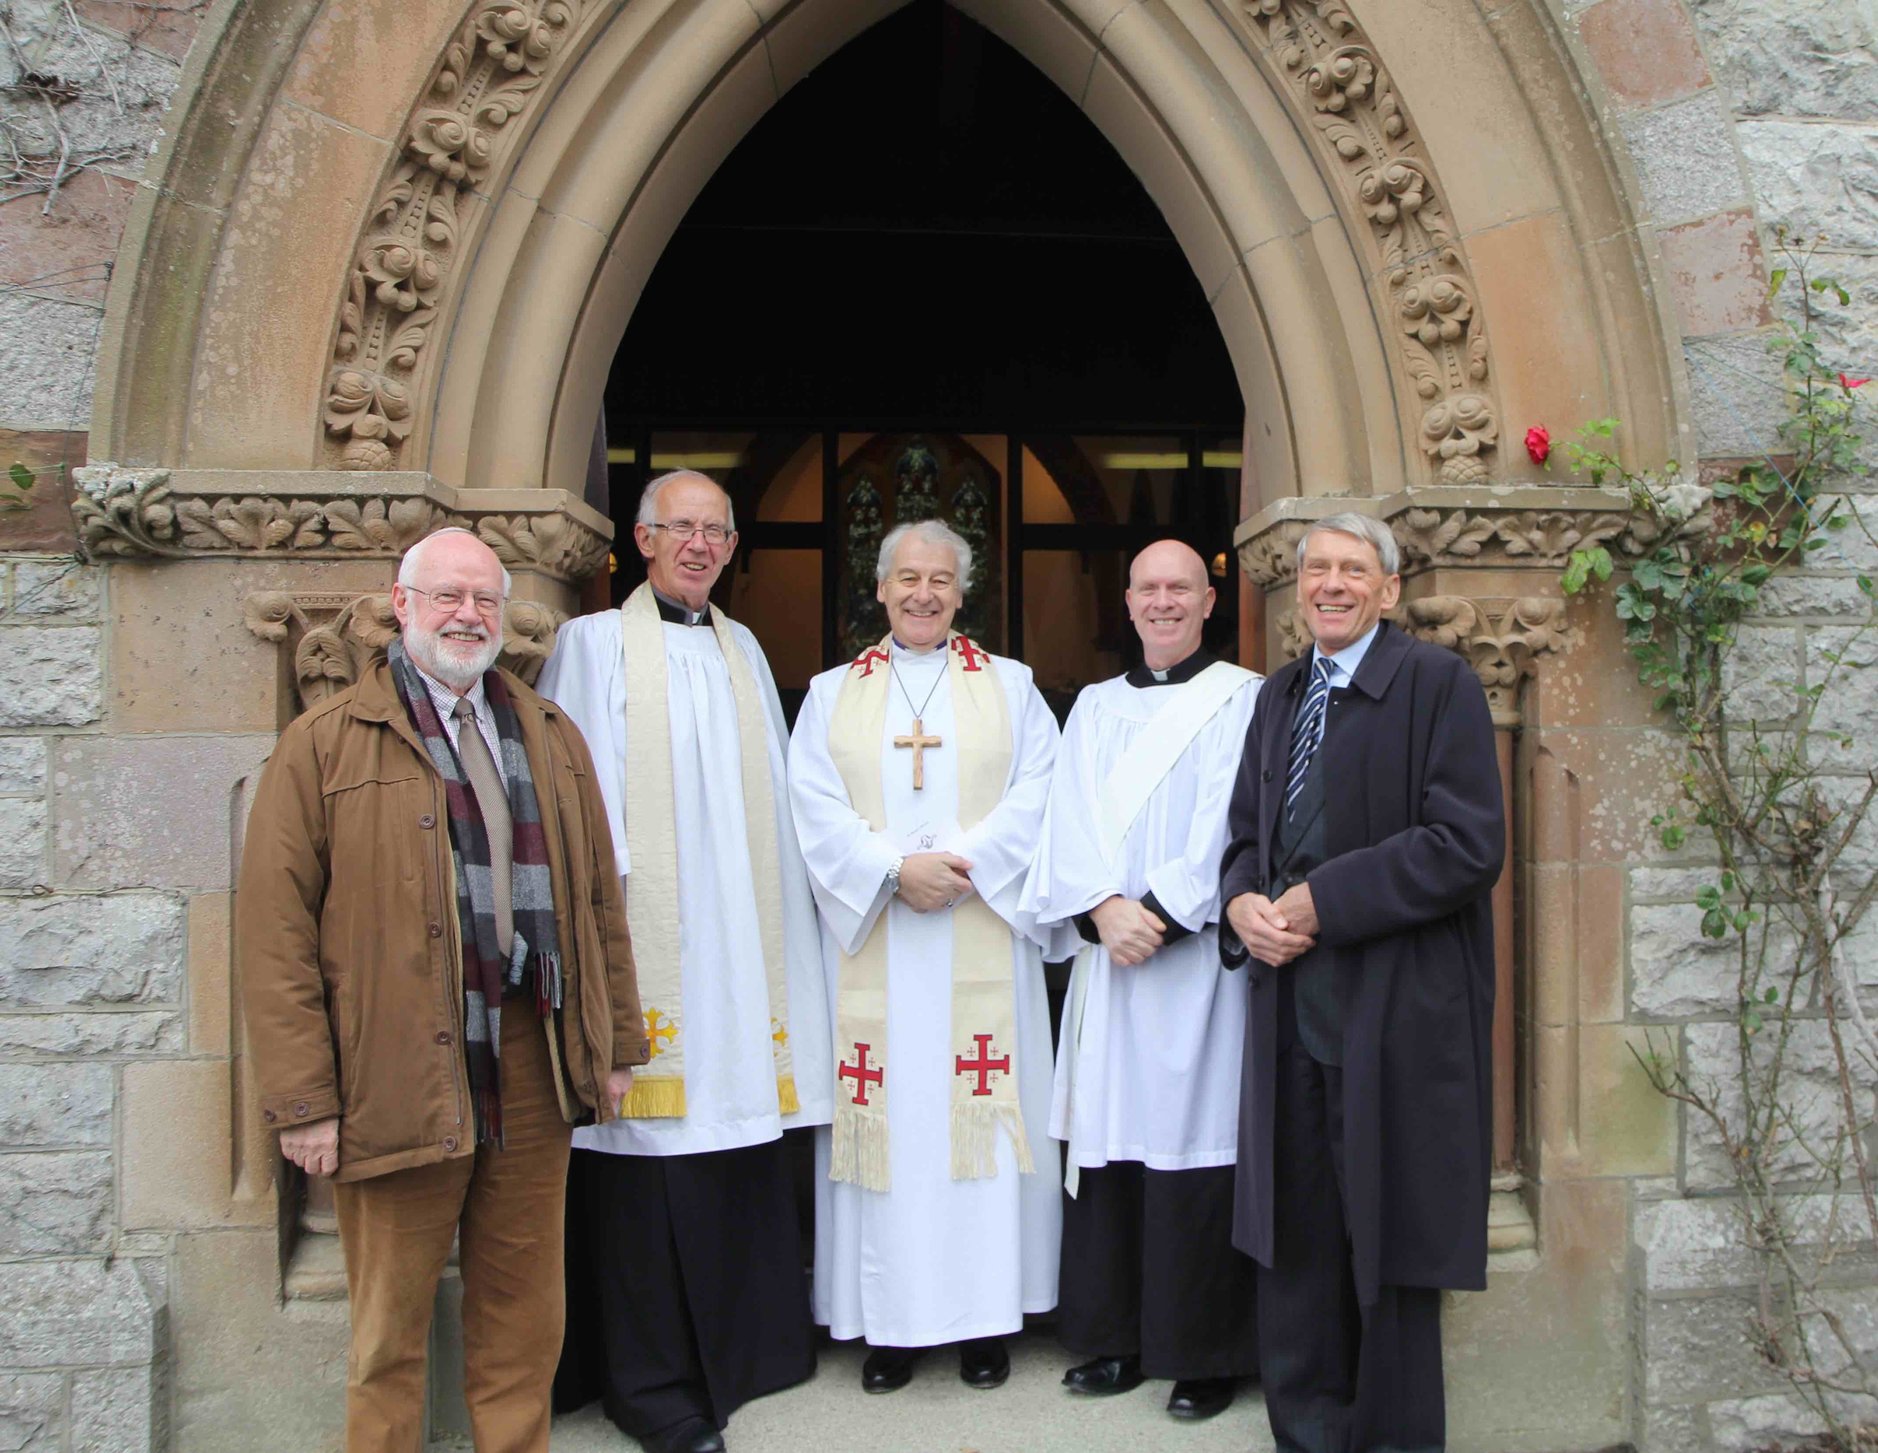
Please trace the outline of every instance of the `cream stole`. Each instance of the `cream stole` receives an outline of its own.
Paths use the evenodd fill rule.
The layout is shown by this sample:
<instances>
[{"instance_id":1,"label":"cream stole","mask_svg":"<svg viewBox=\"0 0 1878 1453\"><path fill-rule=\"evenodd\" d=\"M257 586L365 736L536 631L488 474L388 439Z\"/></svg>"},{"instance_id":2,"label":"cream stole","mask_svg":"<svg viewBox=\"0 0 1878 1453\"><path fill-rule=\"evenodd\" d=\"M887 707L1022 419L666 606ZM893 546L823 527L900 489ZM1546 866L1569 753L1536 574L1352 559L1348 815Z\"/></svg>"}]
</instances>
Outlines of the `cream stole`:
<instances>
[{"instance_id":1,"label":"cream stole","mask_svg":"<svg viewBox=\"0 0 1878 1453\"><path fill-rule=\"evenodd\" d=\"M652 1060L637 1072L621 1112L624 1117L681 1117L686 1114L685 1079L686 1046L678 915L678 852L669 706L668 663L664 627L650 584L640 586L621 606L627 733L632 758L626 774L626 828L632 870L626 876L629 927ZM712 627L729 673L737 718L746 831L769 1002L780 1114L800 1109L787 1028L788 1002L779 848L765 709L760 686L723 613L712 608Z\"/></svg>"},{"instance_id":2,"label":"cream stole","mask_svg":"<svg viewBox=\"0 0 1878 1453\"><path fill-rule=\"evenodd\" d=\"M952 949L950 1168L953 1180L996 1177L996 1131L1001 1124L1011 1136L1018 1168L1027 1173L1034 1169L1018 1098L1015 1008L1010 929L975 893L951 909ZM842 956L837 1011L837 1088L830 1178L882 1192L890 1188L888 1102L895 1080L887 1038L888 915L883 911L856 954ZM958 753L958 823L968 829L994 809L1004 794L1014 747L1008 705L988 653L954 632L948 636L947 674L954 721L945 747ZM855 810L877 832L887 827L881 771L891 676L890 637L852 664L838 694L829 723L829 751Z\"/></svg>"}]
</instances>

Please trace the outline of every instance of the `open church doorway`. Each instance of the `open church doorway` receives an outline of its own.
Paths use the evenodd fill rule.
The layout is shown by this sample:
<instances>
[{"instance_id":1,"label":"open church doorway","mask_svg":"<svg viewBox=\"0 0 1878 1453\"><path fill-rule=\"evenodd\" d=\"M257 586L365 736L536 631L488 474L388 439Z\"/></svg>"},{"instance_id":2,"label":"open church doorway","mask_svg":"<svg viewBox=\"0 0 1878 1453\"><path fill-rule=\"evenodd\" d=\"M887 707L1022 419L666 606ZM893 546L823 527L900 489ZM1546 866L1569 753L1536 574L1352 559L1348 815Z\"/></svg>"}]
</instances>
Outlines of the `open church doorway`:
<instances>
[{"instance_id":1,"label":"open church doorway","mask_svg":"<svg viewBox=\"0 0 1878 1453\"><path fill-rule=\"evenodd\" d=\"M746 136L694 202L646 284L607 381L605 507L620 529L610 598L617 603L644 577L629 530L646 479L683 466L711 475L731 492L742 539L714 599L762 641L792 720L811 677L884 633L872 577L879 540L896 522L939 516L974 543L980 568L959 623L991 649L1025 659L1060 718L1082 686L1124 670L1139 657L1122 598L1130 556L1156 537L1185 538L1208 560L1218 596L1207 645L1227 659L1239 659L1239 578L1230 538L1239 510L1242 396L1210 306L1171 232L1133 173L1084 114L1024 57L940 0L917 0L852 41L793 89Z\"/></svg>"}]
</instances>

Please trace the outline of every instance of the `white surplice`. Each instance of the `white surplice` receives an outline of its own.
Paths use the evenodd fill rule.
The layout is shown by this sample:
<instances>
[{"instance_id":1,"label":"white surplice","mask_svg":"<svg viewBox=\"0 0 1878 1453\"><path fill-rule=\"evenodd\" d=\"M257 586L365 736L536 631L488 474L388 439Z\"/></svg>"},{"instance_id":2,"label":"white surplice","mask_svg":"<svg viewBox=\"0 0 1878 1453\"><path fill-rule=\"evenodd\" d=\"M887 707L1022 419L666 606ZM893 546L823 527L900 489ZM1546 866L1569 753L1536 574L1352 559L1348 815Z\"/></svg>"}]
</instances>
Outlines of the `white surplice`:
<instances>
[{"instance_id":1,"label":"white surplice","mask_svg":"<svg viewBox=\"0 0 1878 1453\"><path fill-rule=\"evenodd\" d=\"M1008 701L1013 750L1006 791L998 807L970 829L958 830L954 721L944 649L914 656L895 645L880 761L887 827L877 834L855 813L828 749L828 725L847 665L814 678L791 743L790 782L796 824L829 941L831 972L838 972L837 947L853 953L885 909L888 952L888 1041L896 1076L889 1104L891 1190L883 1193L829 1180L830 1135L818 1132L814 1315L838 1340L864 1336L875 1345L926 1346L1015 1332L1026 1314L1056 1306L1062 1209L1054 1159L1045 1136L1051 1072L1050 1024L1039 949L1018 906L1045 806L1058 729L1026 666L1006 658L990 657ZM885 874L894 858L920 848L909 836L925 827L939 848L971 860L974 887L1011 930L1020 1105L1038 1170L1019 1174L1008 1136L998 1136L996 1178L954 1181L950 1174L952 925L946 910L921 915L885 892ZM924 750L924 787L913 790L911 750L892 746L893 736L910 734L915 716L944 744Z\"/></svg>"},{"instance_id":2,"label":"white surplice","mask_svg":"<svg viewBox=\"0 0 1878 1453\"><path fill-rule=\"evenodd\" d=\"M1170 698L1197 685L1131 686L1123 676L1084 688L1070 714L1058 755L1044 829L1022 907L1044 925L1064 924L1115 894L1139 900L1151 892L1164 911L1193 934L1163 947L1140 966L1117 967L1099 943L1078 955L1068 999L1053 1095L1051 1134L1069 1144L1071 1164L1087 1169L1128 1160L1162 1171L1234 1164L1247 996L1245 977L1221 968L1217 944L1219 865L1226 840L1228 807L1260 678L1248 674L1153 790L1114 853L1106 853L1098 814L1111 771ZM1079 1034L1073 1009L1081 1002Z\"/></svg>"},{"instance_id":3,"label":"white surplice","mask_svg":"<svg viewBox=\"0 0 1878 1453\"><path fill-rule=\"evenodd\" d=\"M712 628L664 623L679 871L680 953L686 1044L686 1116L622 1119L573 1132L576 1148L635 1155L675 1155L742 1148L778 1139L784 1129L827 1124L832 1117L832 1002L814 905L790 815L786 771L786 727L772 673L754 636L738 623L730 629L755 674L763 699L775 803L788 981L788 1022L800 1110L780 1115L770 1013L746 828L737 715L729 671ZM631 873L626 827L626 772L643 769L629 757L620 613L616 609L563 624L537 688L569 714L588 741L610 820L621 874Z\"/></svg>"}]
</instances>

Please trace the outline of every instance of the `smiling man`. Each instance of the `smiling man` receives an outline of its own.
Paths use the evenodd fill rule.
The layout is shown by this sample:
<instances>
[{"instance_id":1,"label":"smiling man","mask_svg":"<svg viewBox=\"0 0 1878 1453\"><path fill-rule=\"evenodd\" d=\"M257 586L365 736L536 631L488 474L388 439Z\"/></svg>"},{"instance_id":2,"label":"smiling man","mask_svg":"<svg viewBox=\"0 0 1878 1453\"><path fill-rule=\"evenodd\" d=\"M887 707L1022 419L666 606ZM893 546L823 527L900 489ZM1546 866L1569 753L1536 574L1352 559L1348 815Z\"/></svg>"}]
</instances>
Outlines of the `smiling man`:
<instances>
[{"instance_id":1,"label":"smiling man","mask_svg":"<svg viewBox=\"0 0 1878 1453\"><path fill-rule=\"evenodd\" d=\"M587 748L572 723L496 663L510 579L489 547L464 529L444 529L407 551L390 598L402 633L355 684L302 715L284 731L261 779L246 831L237 904L237 960L262 1117L288 1158L311 1174L333 1175L351 1315L346 1431L347 1453L409 1453L423 1438L426 1345L435 1291L454 1239L459 1243L467 1400L476 1448L484 1453L546 1453L551 1384L563 1334L563 1212L571 1119L612 1117L648 1054L623 910Z\"/></svg>"},{"instance_id":2,"label":"smiling man","mask_svg":"<svg viewBox=\"0 0 1878 1453\"><path fill-rule=\"evenodd\" d=\"M1481 684L1460 655L1414 639L1381 618L1400 598L1397 546L1387 526L1364 515L1339 514L1312 524L1298 545L1298 598L1313 649L1272 674L1261 690L1233 792L1221 887L1229 924L1220 931L1223 960L1250 966L1251 994L1242 1085L1234 1243L1257 1262L1261 1378L1277 1446L1307 1453L1414 1453L1446 1447L1438 1300L1443 1288L1484 1288L1491 1129L1490 1037L1494 975L1490 897L1506 844L1493 726Z\"/></svg>"},{"instance_id":3,"label":"smiling man","mask_svg":"<svg viewBox=\"0 0 1878 1453\"><path fill-rule=\"evenodd\" d=\"M971 548L942 522L898 526L883 540L876 574L891 633L854 662L815 677L792 739L790 782L797 826L838 971L835 1114L832 1130L819 1135L814 1308L836 1339L863 1337L873 1346L861 1374L867 1392L890 1392L910 1380L918 1348L960 1343L960 1375L970 1387L995 1388L1009 1373L1002 1337L1055 1304L1061 1208L1053 1167L1033 1174L1033 1151L1044 1152L1052 1051L1041 958L1019 899L1041 823L1059 731L1028 670L949 629L971 579Z\"/></svg>"},{"instance_id":4,"label":"smiling man","mask_svg":"<svg viewBox=\"0 0 1878 1453\"><path fill-rule=\"evenodd\" d=\"M609 1418L654 1453L710 1453L725 1446L720 1431L742 1403L810 1376L815 1355L785 1130L828 1122L832 1092L828 1007L819 929L789 810L785 773L786 729L770 668L753 634L711 604L711 591L733 556L737 538L728 495L708 476L682 471L649 482L633 532L649 578L620 608L568 622L541 677L541 690L577 720L591 743L629 908L652 1060L638 1078L619 1120L575 1135L577 1272L569 1297L594 1313L600 1335L573 1341L555 1390L564 1408L600 1396Z\"/></svg>"},{"instance_id":5,"label":"smiling man","mask_svg":"<svg viewBox=\"0 0 1878 1453\"><path fill-rule=\"evenodd\" d=\"M1148 1376L1174 1379L1167 1411L1182 1418L1212 1417L1232 1402L1236 1379L1258 1368L1252 1266L1230 1244L1245 1001L1244 987L1220 962L1216 928L1220 915L1218 861L1226 840L1227 808L1260 677L1209 654L1201 636L1216 599L1200 555L1178 540L1149 545L1132 562L1126 602L1144 651L1142 666L1082 691L1069 717L1054 773L1049 811L1025 901L1043 923L1073 925L1080 939L1057 1067L1051 1133L1069 1144L1069 1202L1065 1209L1058 1331L1067 1346L1093 1358L1069 1369L1062 1380L1073 1392L1097 1396L1127 1392Z\"/></svg>"}]
</instances>

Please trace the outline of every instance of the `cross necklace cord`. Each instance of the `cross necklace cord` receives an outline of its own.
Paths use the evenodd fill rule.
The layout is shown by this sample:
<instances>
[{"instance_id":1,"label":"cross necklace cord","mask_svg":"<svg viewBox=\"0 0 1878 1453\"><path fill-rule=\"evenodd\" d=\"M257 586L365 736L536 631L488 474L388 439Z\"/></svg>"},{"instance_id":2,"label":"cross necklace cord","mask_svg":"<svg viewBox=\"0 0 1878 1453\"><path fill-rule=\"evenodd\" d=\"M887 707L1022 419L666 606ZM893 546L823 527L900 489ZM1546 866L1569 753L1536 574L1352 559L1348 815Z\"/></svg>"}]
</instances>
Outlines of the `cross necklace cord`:
<instances>
[{"instance_id":1,"label":"cross necklace cord","mask_svg":"<svg viewBox=\"0 0 1878 1453\"><path fill-rule=\"evenodd\" d=\"M911 748L913 752L913 768L912 785L915 791L923 790L923 753L925 748L942 746L942 737L924 734L923 713L936 691L937 686L947 673L947 666L943 665L926 696L924 703L915 707L909 692L897 672L897 665L890 663L890 672L914 714L911 735L896 736L893 740L895 748Z\"/></svg>"}]
</instances>

